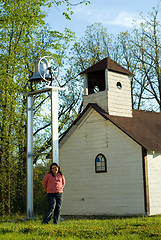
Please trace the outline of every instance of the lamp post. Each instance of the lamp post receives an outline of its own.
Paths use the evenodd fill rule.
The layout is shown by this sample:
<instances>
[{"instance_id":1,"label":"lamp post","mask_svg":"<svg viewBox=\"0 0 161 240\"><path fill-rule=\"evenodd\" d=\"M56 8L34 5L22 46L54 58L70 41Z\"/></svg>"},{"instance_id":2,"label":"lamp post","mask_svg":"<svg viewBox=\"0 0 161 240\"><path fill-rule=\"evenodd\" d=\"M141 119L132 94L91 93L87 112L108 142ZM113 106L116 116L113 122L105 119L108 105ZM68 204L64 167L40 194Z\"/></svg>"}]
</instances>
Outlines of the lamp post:
<instances>
[{"instance_id":1,"label":"lamp post","mask_svg":"<svg viewBox=\"0 0 161 240\"><path fill-rule=\"evenodd\" d=\"M59 158L58 135L58 91L63 88L51 86L53 85L52 84L53 80L57 80L57 70L55 69L58 69L57 64L52 73L52 64L56 62L51 58L49 57L43 57L36 63L35 68L33 75L30 79L31 85L33 84L31 83L51 82L50 86L46 85L46 87L42 89L34 91L31 87L32 91L27 93L27 216L30 220L34 218L33 213L33 158L35 155L33 152L33 103L34 105L33 97L36 95L47 92L50 94L51 102L51 125L52 147L52 160L53 162L57 162L59 165ZM50 152L46 153L42 154L48 155L49 153ZM38 155L40 154L35 154Z\"/></svg>"}]
</instances>

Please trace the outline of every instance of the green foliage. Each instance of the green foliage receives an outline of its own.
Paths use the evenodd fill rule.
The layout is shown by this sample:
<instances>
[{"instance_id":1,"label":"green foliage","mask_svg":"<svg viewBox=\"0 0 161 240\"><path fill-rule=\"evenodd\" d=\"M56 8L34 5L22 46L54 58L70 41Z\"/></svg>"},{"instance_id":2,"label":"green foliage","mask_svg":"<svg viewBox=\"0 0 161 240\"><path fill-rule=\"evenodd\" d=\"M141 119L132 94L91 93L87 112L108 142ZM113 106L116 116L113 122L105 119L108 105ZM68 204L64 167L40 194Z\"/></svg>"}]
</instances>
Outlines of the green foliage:
<instances>
[{"instance_id":1,"label":"green foliage","mask_svg":"<svg viewBox=\"0 0 161 240\"><path fill-rule=\"evenodd\" d=\"M41 54L42 51L38 50L37 46L44 45L40 38L41 34L38 28L40 24L44 24L43 19L45 15L41 11L41 6L44 6L45 1L20 1L1 1L0 10L1 8L0 37L2 40L0 46L0 78L1 100L0 133L1 131L0 140L1 149L0 154L0 200L1 204L0 209L0 213L3 214L6 212L11 213L11 211L24 211L25 196L26 188L26 110L26 96L20 96L20 93L28 91L28 86L26 80L26 78L29 74L31 67L31 60L35 59L31 55L31 51L34 50L37 54ZM37 38L33 41L35 33L37 33Z\"/></svg>"},{"instance_id":2,"label":"green foliage","mask_svg":"<svg viewBox=\"0 0 161 240\"><path fill-rule=\"evenodd\" d=\"M160 229L161 221L161 216L151 217L119 218L93 217L85 219L79 219L72 220L65 217L65 221L61 222L57 225L55 225L52 223L48 225L42 225L40 220L35 221L23 222L18 221L12 222L2 222L0 225L0 238L4 240L13 239L33 239L37 240L42 239L100 239L121 239L125 240L130 239L161 239L161 227Z\"/></svg>"},{"instance_id":3,"label":"green foliage","mask_svg":"<svg viewBox=\"0 0 161 240\"><path fill-rule=\"evenodd\" d=\"M69 44L73 39L74 35L69 29L65 29L63 33L50 30L45 24L44 18L47 14L41 8L52 4L52 1L44 0L39 1L37 0L21 0L11 1L5 0L0 2L0 52L0 214L15 212L24 212L26 203L26 122L27 118L26 113L26 97L25 93L31 90L28 80L32 73L34 62L38 60L40 56L50 55L56 59L61 66L64 60L67 56L67 51ZM36 153L51 147L50 140L49 130L46 126L50 125L49 116L43 116L43 112L39 110L47 103L48 97L44 96L37 96L34 100L34 119L40 124L35 124L35 131L34 135L35 139L34 149ZM68 1L61 1L65 6ZM59 1L54 1L54 3L59 5ZM32 86L36 89L41 86ZM36 183L38 186L38 178ZM35 163L38 158L35 158Z\"/></svg>"},{"instance_id":4,"label":"green foliage","mask_svg":"<svg viewBox=\"0 0 161 240\"><path fill-rule=\"evenodd\" d=\"M48 166L45 166L41 164L37 164L39 165L34 166L33 175L34 175L33 180L33 186L34 204L34 213L37 214L44 214L47 209L48 205L47 199L47 195L42 186L42 182L45 175L49 170L48 171Z\"/></svg>"},{"instance_id":5,"label":"green foliage","mask_svg":"<svg viewBox=\"0 0 161 240\"><path fill-rule=\"evenodd\" d=\"M134 108L152 110L157 109L161 110L161 76L160 72L161 52L160 48L161 44L159 12L159 8L154 8L152 12L141 22L139 29L137 22L134 26L132 33L126 32L121 33L116 36L109 35L106 30L101 24L97 23L88 26L84 36L73 45L70 51L69 50L76 36L67 28L62 33L49 29L45 22L46 13L41 8L53 6L58 7L62 7L62 12L68 20L72 14L72 6L83 3L88 4L89 1L78 1L73 4L68 0L58 1L60 0L25 0L5 1L0 0L0 98L0 214L15 212L24 212L26 204L26 99L26 95L22 94L31 90L29 82L27 80L31 76L34 63L41 56L49 55L56 59L61 69L61 74L60 85L66 89L60 92L59 97L59 129L60 137L82 110L83 86L83 80L79 75L79 73L95 63L108 56L135 74L135 76L132 80L133 100L133 104ZM50 109L49 96L45 95L35 97L34 102L34 153L40 153L51 149L50 117L43 109ZM44 201L45 197L41 184L42 179L44 175L44 167L35 166L34 171L34 187L35 211L38 212L45 205ZM34 157L34 164L38 161L39 157ZM33 88L43 87L44 85L39 86L35 85ZM149 100L147 105L144 101Z\"/></svg>"},{"instance_id":6,"label":"green foliage","mask_svg":"<svg viewBox=\"0 0 161 240\"><path fill-rule=\"evenodd\" d=\"M73 13L73 9L72 11L73 6L74 6L84 3L87 5L88 4L90 4L90 1L86 0L78 1L73 2L75 3L71 3L70 0L60 0L62 1L56 0L51 0L50 2L49 0L49 5L48 5L49 7L52 6L53 3L56 7L61 7L59 6L63 5L67 6L65 8L66 11L62 11L62 12L66 19L71 20L71 16Z\"/></svg>"}]
</instances>

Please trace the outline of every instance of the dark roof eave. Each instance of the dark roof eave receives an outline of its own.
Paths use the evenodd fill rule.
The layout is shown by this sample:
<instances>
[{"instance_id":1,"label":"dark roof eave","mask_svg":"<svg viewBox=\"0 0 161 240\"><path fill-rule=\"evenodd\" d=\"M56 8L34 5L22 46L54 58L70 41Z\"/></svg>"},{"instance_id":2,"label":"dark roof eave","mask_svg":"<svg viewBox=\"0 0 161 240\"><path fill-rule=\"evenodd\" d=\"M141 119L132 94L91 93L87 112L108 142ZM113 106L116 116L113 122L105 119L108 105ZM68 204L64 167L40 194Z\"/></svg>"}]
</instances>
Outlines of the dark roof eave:
<instances>
[{"instance_id":1,"label":"dark roof eave","mask_svg":"<svg viewBox=\"0 0 161 240\"><path fill-rule=\"evenodd\" d=\"M155 134L152 134L153 140L151 145L148 141L148 139L150 138L146 137L146 141L144 138L140 137L136 134L134 130L135 130L138 124L142 124L140 126L141 128L144 127L141 122L140 122L134 118L133 117L131 122L131 118L124 117L112 116L108 114L95 103L89 103L83 111L72 124L63 135L60 140L60 143L62 140L73 126L77 124L77 123L87 111L91 108L92 108L100 114L104 119L108 120L122 131L128 136L132 139L138 144L142 147L143 147L147 150L154 151L159 151L161 150L161 146L156 139L156 138ZM135 129L127 128L126 124L127 123L121 125L120 122L121 121L124 123L124 120L131 124L136 124ZM145 127L145 131L146 129L148 133L148 136L150 136L151 132L147 129Z\"/></svg>"},{"instance_id":2,"label":"dark roof eave","mask_svg":"<svg viewBox=\"0 0 161 240\"><path fill-rule=\"evenodd\" d=\"M73 122L69 128L67 129L59 140L59 144L65 136L74 125L76 125L79 120L80 118L81 120L81 118L87 111L90 107L92 107L93 104L88 104L86 107L80 114Z\"/></svg>"},{"instance_id":3,"label":"dark roof eave","mask_svg":"<svg viewBox=\"0 0 161 240\"><path fill-rule=\"evenodd\" d=\"M134 136L132 136L119 126L112 120L110 119L110 115L109 117L105 115L106 114L107 114L104 110L100 108L102 110L100 111L101 110L98 111L99 106L97 109L97 107L94 103L93 106L93 107L104 119L108 120L122 131L131 138L138 144L143 147L147 150L146 146L145 146L137 141L137 140L132 137ZM105 114L102 113L104 112Z\"/></svg>"}]
</instances>

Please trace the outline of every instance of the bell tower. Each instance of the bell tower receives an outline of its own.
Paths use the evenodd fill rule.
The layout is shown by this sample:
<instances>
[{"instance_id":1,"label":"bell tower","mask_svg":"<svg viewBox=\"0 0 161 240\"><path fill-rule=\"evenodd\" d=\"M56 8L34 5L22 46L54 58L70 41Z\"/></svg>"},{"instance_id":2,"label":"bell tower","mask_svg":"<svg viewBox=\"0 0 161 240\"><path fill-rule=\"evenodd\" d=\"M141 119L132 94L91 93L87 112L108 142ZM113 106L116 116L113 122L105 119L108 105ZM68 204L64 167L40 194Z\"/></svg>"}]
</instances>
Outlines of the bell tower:
<instances>
[{"instance_id":1,"label":"bell tower","mask_svg":"<svg viewBox=\"0 0 161 240\"><path fill-rule=\"evenodd\" d=\"M132 117L132 108L131 85L131 79L134 75L128 70L123 67L108 57L102 60L79 74L84 76L84 92L83 107L85 108L88 103L95 103L108 113L110 115L123 116L128 117Z\"/></svg>"}]
</instances>

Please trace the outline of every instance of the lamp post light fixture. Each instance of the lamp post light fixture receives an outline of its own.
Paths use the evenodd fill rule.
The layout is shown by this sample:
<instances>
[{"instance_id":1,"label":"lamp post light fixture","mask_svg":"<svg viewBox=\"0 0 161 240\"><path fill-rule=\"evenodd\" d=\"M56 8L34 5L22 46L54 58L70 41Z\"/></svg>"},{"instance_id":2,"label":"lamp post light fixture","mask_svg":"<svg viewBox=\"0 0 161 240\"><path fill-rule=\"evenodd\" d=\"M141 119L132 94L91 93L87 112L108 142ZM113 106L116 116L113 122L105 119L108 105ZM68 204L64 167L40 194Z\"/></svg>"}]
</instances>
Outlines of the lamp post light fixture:
<instances>
[{"instance_id":1,"label":"lamp post light fixture","mask_svg":"<svg viewBox=\"0 0 161 240\"><path fill-rule=\"evenodd\" d=\"M42 89L38 89L40 90L33 91L32 87L31 88L31 92L27 92L27 217L30 219L34 219L33 212L33 158L35 154L33 152L33 106L34 102L33 97L36 95L47 92L50 94L51 102L51 125L52 147L52 160L53 162L57 162L59 165L59 157L58 134L58 91L63 89L59 87L52 86L54 80L56 80L59 86L60 86L58 80L59 68L55 60L49 56L45 56L35 63L35 67L33 75L29 80L32 86L32 83L40 83L45 82L48 84ZM42 153L44 154L49 155L49 151L48 153ZM50 82L50 86L48 85Z\"/></svg>"}]
</instances>

